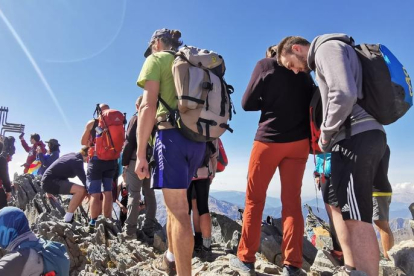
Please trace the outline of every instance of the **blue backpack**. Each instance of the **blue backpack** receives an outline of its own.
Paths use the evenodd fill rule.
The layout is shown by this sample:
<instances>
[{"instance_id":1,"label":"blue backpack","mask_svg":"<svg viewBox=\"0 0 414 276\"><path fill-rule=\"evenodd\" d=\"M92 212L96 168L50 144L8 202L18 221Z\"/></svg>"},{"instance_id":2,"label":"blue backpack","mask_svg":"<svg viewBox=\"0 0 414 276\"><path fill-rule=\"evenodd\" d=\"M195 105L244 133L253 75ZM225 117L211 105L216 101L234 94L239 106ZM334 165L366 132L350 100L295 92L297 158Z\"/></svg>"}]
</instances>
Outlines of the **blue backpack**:
<instances>
[{"instance_id":1,"label":"blue backpack","mask_svg":"<svg viewBox=\"0 0 414 276\"><path fill-rule=\"evenodd\" d=\"M363 99L358 99L358 104L362 107L380 123L386 125L393 123L404 115L413 104L413 89L411 84L411 80L408 73L400 62L388 48L381 44L362 44L353 46L362 64L363 76Z\"/></svg>"},{"instance_id":2,"label":"blue backpack","mask_svg":"<svg viewBox=\"0 0 414 276\"><path fill-rule=\"evenodd\" d=\"M19 248L32 248L43 257L44 267L44 275L69 276L70 265L70 261L65 246L61 243L56 242L47 240L40 239L37 241L26 241L20 244Z\"/></svg>"}]
</instances>

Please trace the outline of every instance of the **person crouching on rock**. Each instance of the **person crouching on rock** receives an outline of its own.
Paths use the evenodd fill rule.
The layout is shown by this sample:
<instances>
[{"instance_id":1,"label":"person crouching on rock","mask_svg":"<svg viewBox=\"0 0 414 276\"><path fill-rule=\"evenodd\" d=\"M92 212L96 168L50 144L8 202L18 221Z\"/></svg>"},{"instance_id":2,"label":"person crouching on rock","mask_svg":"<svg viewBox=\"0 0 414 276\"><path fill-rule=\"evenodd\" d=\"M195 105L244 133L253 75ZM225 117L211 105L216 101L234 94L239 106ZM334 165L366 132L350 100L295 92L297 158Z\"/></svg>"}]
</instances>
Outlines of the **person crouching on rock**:
<instances>
[{"instance_id":1,"label":"person crouching on rock","mask_svg":"<svg viewBox=\"0 0 414 276\"><path fill-rule=\"evenodd\" d=\"M86 177L83 163L87 161L89 147L83 146L79 153L71 153L64 155L58 159L51 165L48 168L44 173L42 179L42 185L43 189L46 193L55 195L60 194L68 195L71 194L73 195L64 218L64 222L70 223L73 222L73 215L79 205L80 205L87 194L86 183ZM68 178L73 178L77 176L82 181L83 186L70 182Z\"/></svg>"}]
</instances>

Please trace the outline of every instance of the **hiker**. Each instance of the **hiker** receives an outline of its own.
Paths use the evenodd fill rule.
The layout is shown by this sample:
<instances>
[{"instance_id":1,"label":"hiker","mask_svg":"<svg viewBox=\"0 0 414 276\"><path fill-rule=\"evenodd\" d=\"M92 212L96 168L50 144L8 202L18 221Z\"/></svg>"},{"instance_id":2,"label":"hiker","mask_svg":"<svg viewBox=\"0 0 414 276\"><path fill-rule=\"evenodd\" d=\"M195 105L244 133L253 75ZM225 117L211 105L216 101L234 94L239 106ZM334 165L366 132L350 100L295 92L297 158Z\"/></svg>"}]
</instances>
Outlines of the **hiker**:
<instances>
[{"instance_id":1,"label":"hiker","mask_svg":"<svg viewBox=\"0 0 414 276\"><path fill-rule=\"evenodd\" d=\"M43 174L48 167L55 161L59 158L60 152L60 148L59 150L60 145L57 139L51 139L48 141L46 141L48 148L47 154L43 154L41 148L39 147L36 148L36 154L37 152L36 158L41 161L41 166L36 174L40 175L44 175Z\"/></svg>"},{"instance_id":2,"label":"hiker","mask_svg":"<svg viewBox=\"0 0 414 276\"><path fill-rule=\"evenodd\" d=\"M141 230L143 231L145 235L151 238L154 236L154 228L157 205L154 191L151 187L150 178L139 179L135 172L135 168L137 157L136 153L137 151L137 121L138 115L133 115L129 122L126 134L126 138L122 154L122 165L124 166L125 180L128 190L128 209L127 218L125 222L124 236L128 239L137 239L137 228L138 218L140 211L141 189L145 195L146 209L145 216L145 220ZM139 96L135 104L137 112L138 113L142 100L143 96ZM147 161L151 157L152 151L147 151Z\"/></svg>"},{"instance_id":3,"label":"hiker","mask_svg":"<svg viewBox=\"0 0 414 276\"><path fill-rule=\"evenodd\" d=\"M40 135L36 133L30 135L30 142L32 145L31 147L29 146L28 145L24 138L24 133L21 133L21 135L19 135L19 138L23 147L25 151L29 153L25 164L23 164L24 168L24 173L28 173L29 168L32 163L36 160L36 150L39 146L40 148L41 153L46 154L45 144L40 140Z\"/></svg>"},{"instance_id":4,"label":"hiker","mask_svg":"<svg viewBox=\"0 0 414 276\"><path fill-rule=\"evenodd\" d=\"M189 215L192 213L194 232L194 252L196 255L201 254L202 257L207 258L211 255L211 234L212 228L211 219L208 202L209 196L210 186L215 176L217 165L217 160L219 152L218 143L217 139L212 142L207 142L204 158L202 165L197 171L187 191L187 195L189 206Z\"/></svg>"},{"instance_id":5,"label":"hiker","mask_svg":"<svg viewBox=\"0 0 414 276\"><path fill-rule=\"evenodd\" d=\"M379 177L375 178L373 189L372 197L373 201L373 217L372 219L377 228L380 235L384 258L390 260L388 252L394 245L394 237L389 224L389 210L391 202L392 194L392 188L387 176L388 171L390 154L390 150L387 145L386 151L383 158L380 163L379 167L381 168L378 173Z\"/></svg>"},{"instance_id":6,"label":"hiker","mask_svg":"<svg viewBox=\"0 0 414 276\"><path fill-rule=\"evenodd\" d=\"M98 118L89 121L86 126L81 141L82 145L86 145L90 146L89 159L87 171L87 176L88 192L91 196L90 206L91 218L89 225L89 232L92 233L95 231L95 226L97 218L102 212L102 204L103 206L103 214L107 219L112 217L113 200L112 195L112 183L116 168L117 157L115 157L111 160L104 160L99 158L98 155L101 149L97 147L97 141L98 137L102 137L103 134L109 132L109 130L104 132L102 127L100 127L100 118L102 118L101 114L111 112L119 112L109 108L108 104L101 104L97 106ZM100 199L102 190L103 185L103 205ZM112 141L112 137L106 136L106 139ZM114 133L109 133L113 136Z\"/></svg>"},{"instance_id":7,"label":"hiker","mask_svg":"<svg viewBox=\"0 0 414 276\"><path fill-rule=\"evenodd\" d=\"M64 155L55 161L44 173L42 179L42 186L44 191L49 194L55 195L62 194L67 195L71 194L73 195L71 199L66 213L64 218L64 222L69 223L73 223L73 214L81 203L87 194L86 185L86 177L83 163L88 161L88 147L83 146L79 153L71 153ZM78 177L81 182L82 182L83 186L70 182L68 178Z\"/></svg>"},{"instance_id":8,"label":"hiker","mask_svg":"<svg viewBox=\"0 0 414 276\"><path fill-rule=\"evenodd\" d=\"M316 164L314 172L314 179L316 187L322 192L322 196L328 216L329 220L329 227L332 240L333 244L333 250L329 253L334 257L341 263L343 263L343 255L341 247L334 227L330 205L337 206L337 200L333 188L331 180L331 153L320 153L315 156L316 160Z\"/></svg>"},{"instance_id":9,"label":"hiker","mask_svg":"<svg viewBox=\"0 0 414 276\"><path fill-rule=\"evenodd\" d=\"M4 146L3 141L0 141L0 209L7 206L7 201L8 203L11 199L11 184L9 176L8 163L8 156L7 152L3 150Z\"/></svg>"},{"instance_id":10,"label":"hiker","mask_svg":"<svg viewBox=\"0 0 414 276\"><path fill-rule=\"evenodd\" d=\"M277 168L279 168L281 185L282 217L283 229L282 251L283 261L283 275L305 275L301 269L302 265L302 248L304 229L304 223L302 215L301 196L302 179L309 153L309 138L310 134L309 117L309 106L312 95L313 85L310 75L303 73L297 75L283 67L278 65L273 53L273 57L260 60L256 65L242 100L242 106L245 111L262 111L249 162L245 205L241 238L236 258L230 260L230 267L244 275L255 275L255 255L259 248L262 216L265 203L268 186Z\"/></svg>"},{"instance_id":11,"label":"hiker","mask_svg":"<svg viewBox=\"0 0 414 276\"><path fill-rule=\"evenodd\" d=\"M0 247L7 252L0 260L0 275L27 276L56 275L69 276L70 261L64 245L59 243L47 241L37 238L34 233L30 230L28 221L23 211L15 207L6 207L0 210Z\"/></svg>"},{"instance_id":12,"label":"hiker","mask_svg":"<svg viewBox=\"0 0 414 276\"><path fill-rule=\"evenodd\" d=\"M154 145L154 166L152 174L153 188L162 190L168 215L167 224L168 249L163 256L155 261L154 267L170 275L191 276L191 262L194 240L192 233L190 216L188 214L189 207L186 198L186 191L197 169L201 163L205 149L205 143L191 140L184 137L177 128L173 127L170 122L165 119L169 113L167 108L162 104L157 105L159 95L173 110L177 108L177 103L174 80L172 73L172 64L175 57L169 51L176 51L182 43L180 40L181 34L178 30L159 29L153 33L148 47L144 55L146 59L137 81L138 86L144 89L142 102L139 109L137 127L137 158L135 171L140 179L150 178L150 173L147 158L147 144L153 129L154 117L159 119L158 128Z\"/></svg>"},{"instance_id":13,"label":"hiker","mask_svg":"<svg viewBox=\"0 0 414 276\"><path fill-rule=\"evenodd\" d=\"M322 103L323 119L320 138L318 143L321 150L325 152L331 151L331 164L332 168L331 179L338 203L337 207L331 206L332 215L336 231L343 251L345 263L344 274L356 269L364 272L370 276L377 276L379 272L379 248L372 222L373 207L372 202L372 191L374 182L379 178L387 178L386 173L382 172L381 162L388 162L386 152L387 145L385 131L382 125L356 102L363 97L362 87L363 81L361 62L352 46L352 39L344 34L329 34L316 37L311 43L304 38L295 36L287 37L278 44L277 57L279 63L296 73L314 70L320 91Z\"/></svg>"}]
</instances>

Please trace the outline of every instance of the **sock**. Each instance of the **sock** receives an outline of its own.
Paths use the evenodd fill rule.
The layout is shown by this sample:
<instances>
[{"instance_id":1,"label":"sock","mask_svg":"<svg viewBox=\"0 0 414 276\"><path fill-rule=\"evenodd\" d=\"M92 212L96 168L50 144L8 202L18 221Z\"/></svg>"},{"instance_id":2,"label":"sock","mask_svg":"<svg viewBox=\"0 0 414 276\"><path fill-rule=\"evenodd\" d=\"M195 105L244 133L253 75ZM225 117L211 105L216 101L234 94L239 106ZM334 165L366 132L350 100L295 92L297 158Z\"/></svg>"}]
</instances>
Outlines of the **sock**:
<instances>
[{"instance_id":1,"label":"sock","mask_svg":"<svg viewBox=\"0 0 414 276\"><path fill-rule=\"evenodd\" d=\"M72 213L67 212L64 217L64 221L66 222L70 222L72 219L74 214Z\"/></svg>"},{"instance_id":2,"label":"sock","mask_svg":"<svg viewBox=\"0 0 414 276\"><path fill-rule=\"evenodd\" d=\"M89 224L94 226L96 223L96 217L95 219L91 219Z\"/></svg>"},{"instance_id":3,"label":"sock","mask_svg":"<svg viewBox=\"0 0 414 276\"><path fill-rule=\"evenodd\" d=\"M173 262L175 261L175 257L174 257L173 253L172 253L168 250L167 249L166 257L169 262Z\"/></svg>"},{"instance_id":4,"label":"sock","mask_svg":"<svg viewBox=\"0 0 414 276\"><path fill-rule=\"evenodd\" d=\"M345 268L346 272L351 272L352 270L356 270L356 268L345 264Z\"/></svg>"},{"instance_id":5,"label":"sock","mask_svg":"<svg viewBox=\"0 0 414 276\"><path fill-rule=\"evenodd\" d=\"M211 237L209 238L203 237L203 246L207 248L210 248L211 246Z\"/></svg>"}]
</instances>

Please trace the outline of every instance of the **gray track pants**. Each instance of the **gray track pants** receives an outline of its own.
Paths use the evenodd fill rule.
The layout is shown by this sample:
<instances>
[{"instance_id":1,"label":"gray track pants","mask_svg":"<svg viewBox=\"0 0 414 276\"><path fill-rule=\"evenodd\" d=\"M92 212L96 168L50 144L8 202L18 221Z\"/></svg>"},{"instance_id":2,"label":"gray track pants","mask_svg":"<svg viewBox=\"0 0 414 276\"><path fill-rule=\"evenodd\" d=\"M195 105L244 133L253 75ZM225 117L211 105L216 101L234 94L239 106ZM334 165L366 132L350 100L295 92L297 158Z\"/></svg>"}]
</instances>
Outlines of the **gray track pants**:
<instances>
[{"instance_id":1,"label":"gray track pants","mask_svg":"<svg viewBox=\"0 0 414 276\"><path fill-rule=\"evenodd\" d=\"M150 179L140 180L134 171L135 169L136 160L131 160L127 169L126 170L126 178L125 180L127 184L129 196L127 210L128 208L127 218L125 222L125 227L127 234L132 234L136 232L137 228L137 222L139 214L139 202L141 198L141 187L145 198L146 210L145 208L146 216L145 221L143 226L143 230L149 231L153 230L154 226L156 211L156 202L154 190L150 188Z\"/></svg>"}]
</instances>

